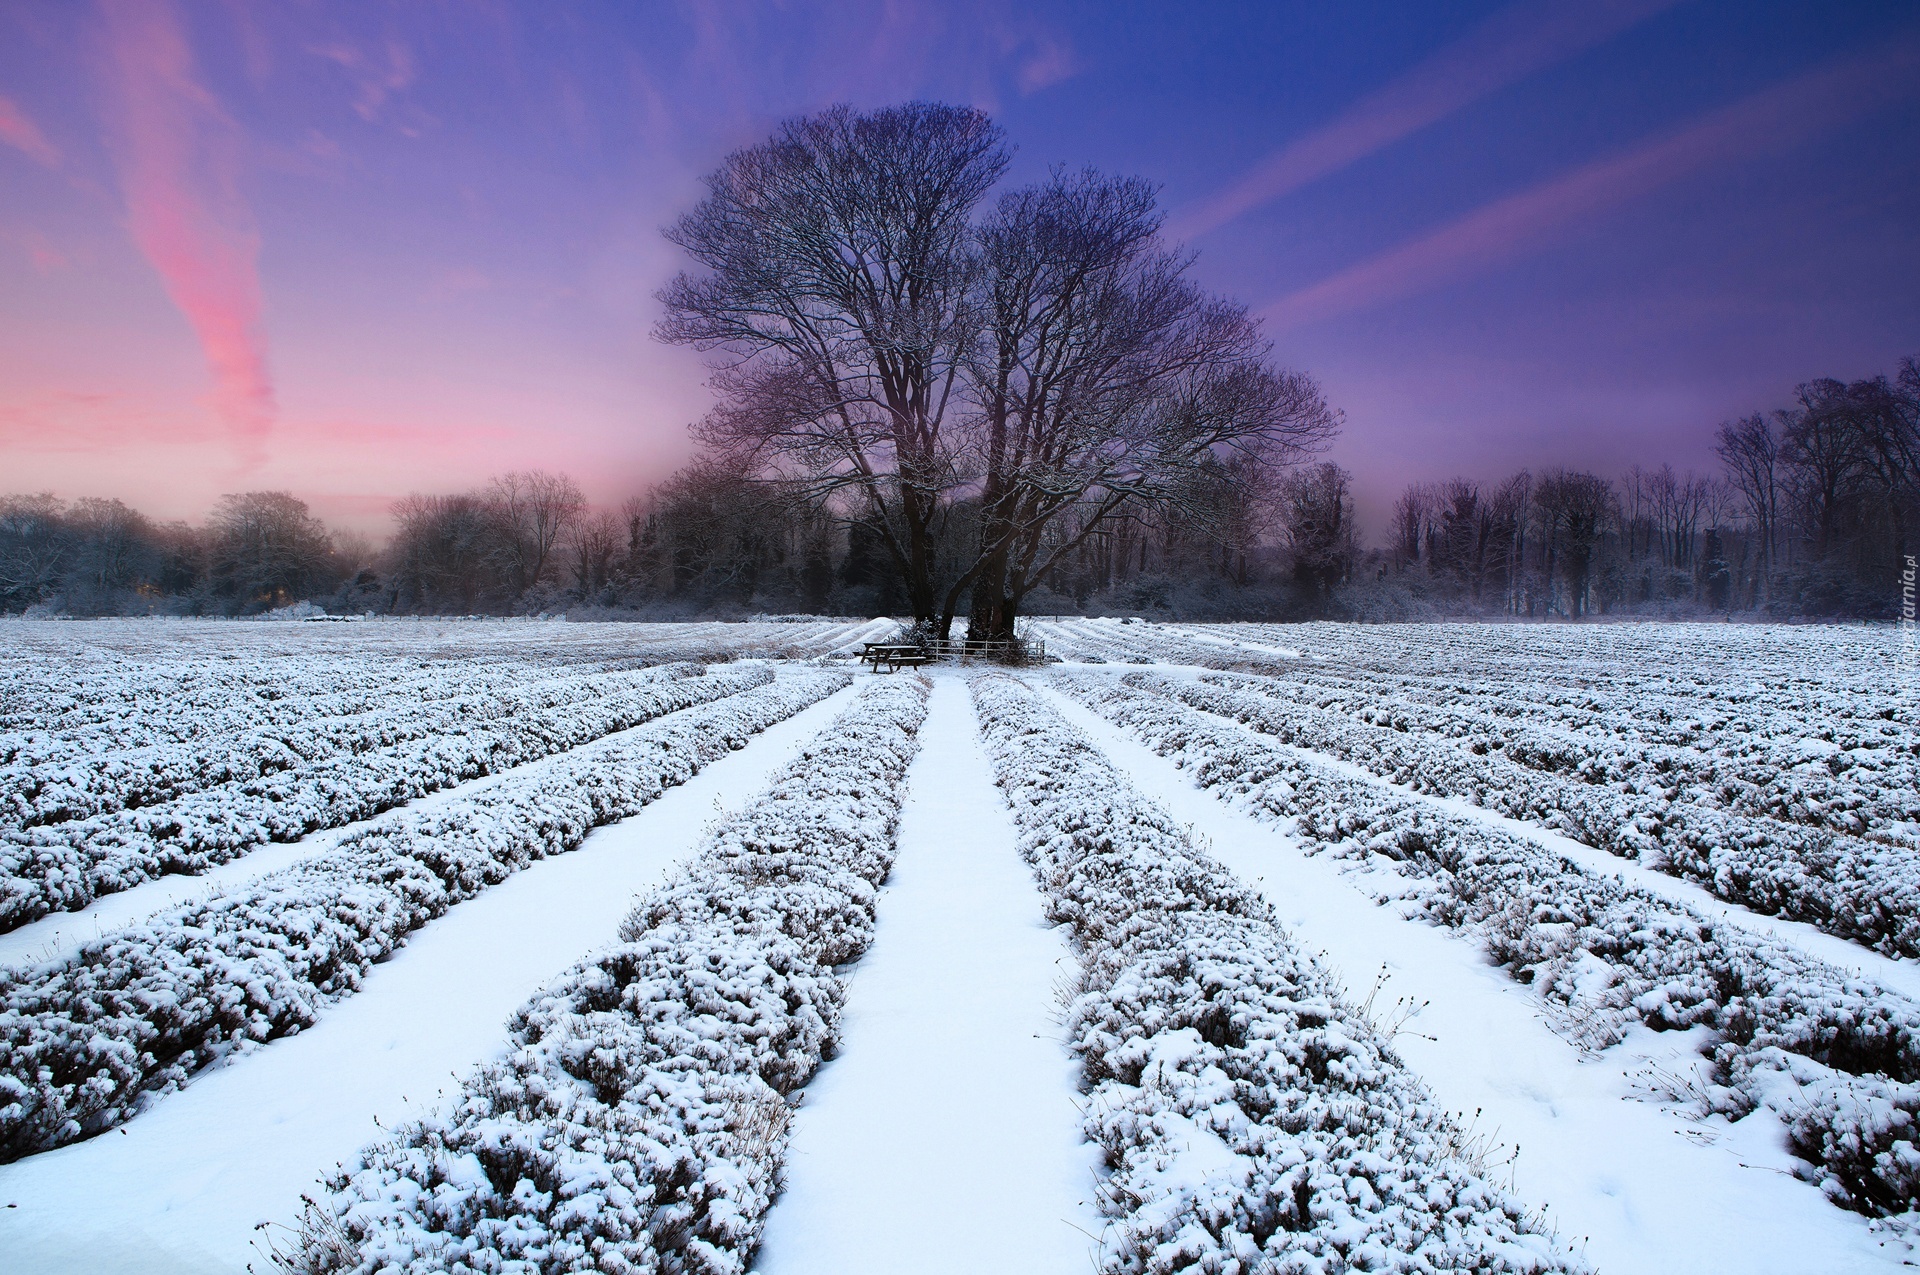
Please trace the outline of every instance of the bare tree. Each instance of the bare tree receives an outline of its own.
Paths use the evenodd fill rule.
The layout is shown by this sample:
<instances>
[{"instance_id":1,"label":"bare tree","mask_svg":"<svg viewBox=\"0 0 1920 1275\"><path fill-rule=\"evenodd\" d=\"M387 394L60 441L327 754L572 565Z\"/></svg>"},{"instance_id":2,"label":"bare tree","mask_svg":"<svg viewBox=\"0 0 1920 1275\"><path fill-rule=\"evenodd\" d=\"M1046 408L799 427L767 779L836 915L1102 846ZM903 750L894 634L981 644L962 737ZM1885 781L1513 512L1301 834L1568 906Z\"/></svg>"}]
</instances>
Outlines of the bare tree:
<instances>
[{"instance_id":1,"label":"bare tree","mask_svg":"<svg viewBox=\"0 0 1920 1275\"><path fill-rule=\"evenodd\" d=\"M1006 165L1000 131L978 111L918 103L862 115L843 108L784 124L769 143L734 154L709 181L709 197L668 234L707 270L665 289L661 337L713 351L720 402L697 432L716 453L838 507L849 523L875 535L898 567L914 615L943 635L970 590L974 636L1008 636L1021 599L1128 504L1182 510L1191 526L1218 514L1221 543L1235 536L1233 508L1252 509L1258 498L1219 500L1224 484L1259 481L1259 466L1297 460L1330 436L1338 422L1308 377L1267 369L1268 348L1244 310L1203 294L1183 277L1191 260L1162 246L1153 191L1144 182L1067 174L1005 196L978 228L971 217Z\"/></svg>"},{"instance_id":2,"label":"bare tree","mask_svg":"<svg viewBox=\"0 0 1920 1275\"><path fill-rule=\"evenodd\" d=\"M542 582L563 538L586 511L584 494L572 478L539 470L507 473L492 480L485 498L492 535L492 552L513 593L518 595Z\"/></svg>"},{"instance_id":3,"label":"bare tree","mask_svg":"<svg viewBox=\"0 0 1920 1275\"><path fill-rule=\"evenodd\" d=\"M0 499L0 593L10 605L26 606L41 601L56 588L64 572L71 545L63 519L63 504L51 493L11 495Z\"/></svg>"},{"instance_id":4,"label":"bare tree","mask_svg":"<svg viewBox=\"0 0 1920 1275\"><path fill-rule=\"evenodd\" d=\"M1000 129L978 110L916 102L863 115L844 107L782 124L769 142L734 153L708 180L709 197L667 232L706 272L699 278L683 273L660 294L667 311L659 336L715 353L713 384L722 400L697 430L701 438L724 455L805 483L815 498L849 497L849 516L871 527L903 576L915 615L930 618L936 606L936 543L957 477L947 424L960 369L975 330L970 216L1008 163Z\"/></svg>"},{"instance_id":5,"label":"bare tree","mask_svg":"<svg viewBox=\"0 0 1920 1275\"><path fill-rule=\"evenodd\" d=\"M1398 568L1405 569L1421 562L1427 535L1432 522L1435 499L1430 487L1422 483L1409 483L1396 502L1392 521L1393 559Z\"/></svg>"},{"instance_id":6,"label":"bare tree","mask_svg":"<svg viewBox=\"0 0 1920 1275\"><path fill-rule=\"evenodd\" d=\"M1562 567L1567 585L1568 615L1577 620L1589 611L1593 562L1609 519L1618 506L1612 485L1604 477L1579 471L1553 470L1542 476L1535 491L1535 504L1540 509L1547 539L1547 586L1551 598L1556 562Z\"/></svg>"},{"instance_id":7,"label":"bare tree","mask_svg":"<svg viewBox=\"0 0 1920 1275\"><path fill-rule=\"evenodd\" d=\"M1758 413L1738 420L1720 425L1715 450L1731 482L1744 501L1755 542L1754 569L1749 584L1753 601L1764 603L1776 562L1775 548L1780 498L1781 443L1771 418Z\"/></svg>"},{"instance_id":8,"label":"bare tree","mask_svg":"<svg viewBox=\"0 0 1920 1275\"><path fill-rule=\"evenodd\" d=\"M1292 557L1294 577L1316 614L1326 614L1335 588L1347 578L1359 553L1348 472L1331 462L1323 462L1289 474L1283 484L1282 519Z\"/></svg>"},{"instance_id":9,"label":"bare tree","mask_svg":"<svg viewBox=\"0 0 1920 1275\"><path fill-rule=\"evenodd\" d=\"M388 551L390 573L399 605L427 610L470 613L478 609L494 578L489 558L490 526L483 499L471 494L440 496L415 493L402 498L393 507L396 530Z\"/></svg>"},{"instance_id":10,"label":"bare tree","mask_svg":"<svg viewBox=\"0 0 1920 1275\"><path fill-rule=\"evenodd\" d=\"M610 587L614 583L616 564L626 539L626 528L622 518L610 510L576 519L567 536L575 591L582 600L590 600Z\"/></svg>"},{"instance_id":11,"label":"bare tree","mask_svg":"<svg viewBox=\"0 0 1920 1275\"><path fill-rule=\"evenodd\" d=\"M223 495L209 521L211 574L214 590L239 608L286 604L325 584L331 572L332 544L325 526L309 512L308 505L286 492L271 491Z\"/></svg>"},{"instance_id":12,"label":"bare tree","mask_svg":"<svg viewBox=\"0 0 1920 1275\"><path fill-rule=\"evenodd\" d=\"M1299 460L1331 438L1338 424L1311 378L1266 367L1271 349L1243 308L1207 295L1184 277L1192 258L1166 249L1158 235L1161 218L1151 186L1139 180L1056 172L1047 182L1005 195L980 233L984 326L967 369L975 429L968 458L980 473L979 553L949 587L934 621L943 630L964 590L971 589L970 636L1009 638L1022 596L1107 519L1129 504L1173 506L1198 519L1220 503L1199 497L1224 481L1256 480L1263 469ZM1069 509L1079 530L1062 535Z\"/></svg>"}]
</instances>

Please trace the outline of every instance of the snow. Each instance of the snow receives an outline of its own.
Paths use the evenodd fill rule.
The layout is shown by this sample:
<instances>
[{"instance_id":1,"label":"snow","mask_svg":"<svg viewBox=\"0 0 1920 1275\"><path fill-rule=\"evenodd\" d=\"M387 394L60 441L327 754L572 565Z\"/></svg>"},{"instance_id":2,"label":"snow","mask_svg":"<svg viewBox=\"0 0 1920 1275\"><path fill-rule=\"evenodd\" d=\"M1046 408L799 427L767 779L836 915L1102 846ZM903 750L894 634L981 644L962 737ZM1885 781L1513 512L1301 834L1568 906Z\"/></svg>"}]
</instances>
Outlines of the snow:
<instances>
[{"instance_id":1,"label":"snow","mask_svg":"<svg viewBox=\"0 0 1920 1275\"><path fill-rule=\"evenodd\" d=\"M879 903L876 938L850 980L840 1056L813 1080L794 1122L786 1190L771 1213L756 1270L764 1275L857 1275L862 1272L1082 1271L1102 1221L1089 1202L1099 1157L1081 1136L1076 1068L1061 1043L1054 989L1073 962L1062 939L1046 924L1031 873L1017 853L1012 826L991 777L963 680L939 673L922 733L922 751L909 772L895 867Z\"/></svg>"},{"instance_id":2,"label":"snow","mask_svg":"<svg viewBox=\"0 0 1920 1275\"><path fill-rule=\"evenodd\" d=\"M550 976L613 935L633 900L697 845L716 818L749 798L845 705L852 692L844 690L773 727L623 822L598 830L571 854L541 860L429 925L366 978L364 987L299 1035L274 1042L209 1073L114 1132L0 1168L0 1212L0 1240L10 1275L225 1273L265 1267L253 1228L260 1222L293 1223L302 1194L381 1131L423 1113L475 1061L499 1049L504 1018Z\"/></svg>"},{"instance_id":3,"label":"snow","mask_svg":"<svg viewBox=\"0 0 1920 1275\"><path fill-rule=\"evenodd\" d=\"M1585 1254L1601 1271L1646 1273L1737 1270L1750 1275L1801 1275L1813 1271L1867 1272L1902 1269L1905 1246L1882 1244L1863 1218L1843 1212L1793 1177L1779 1123L1763 1111L1731 1126L1721 1118L1692 1122L1635 1090L1634 1078L1655 1068L1690 1075L1697 1061L1697 1033L1655 1033L1641 1027L1599 1058L1586 1057L1548 1027L1535 1000L1459 938L1378 904L1325 856L1311 856L1291 837L1198 791L1174 765L1066 696L1051 692L1049 701L1097 742L1146 794L1205 839L1212 854L1262 893L1297 937L1345 975L1349 996L1363 995L1381 969L1388 975L1374 1002L1423 1005L1395 1040L1395 1047L1452 1111L1480 1114L1476 1127L1520 1154L1513 1167L1516 1190L1544 1210L1562 1236L1585 1243Z\"/></svg>"},{"instance_id":4,"label":"snow","mask_svg":"<svg viewBox=\"0 0 1920 1275\"><path fill-rule=\"evenodd\" d=\"M1920 923L1902 882L1920 878L1920 735L1882 627L1212 625L1037 619L1031 630L1076 665L1006 677L882 677L813 704L890 621L770 617L743 624L600 625L446 620L320 625L134 621L0 625L0 884L67 907L0 937L0 1128L64 1085L95 1136L0 1167L0 1270L262 1273L301 1217L351 1219L366 1247L333 1270L572 1269L583 1261L723 1273L888 1270L1310 1270L1891 1271L1920 1261ZM710 662L740 693L627 730L620 714L686 677L660 661ZM246 1009L166 1062L212 1004ZM24 846L103 864L97 884ZM129 868L109 859L155 826ZM779 688L742 655L781 662Z\"/></svg>"},{"instance_id":5,"label":"snow","mask_svg":"<svg viewBox=\"0 0 1920 1275\"><path fill-rule=\"evenodd\" d=\"M379 816L311 833L297 841L263 846L242 858L217 865L198 875L169 874L96 899L83 910L55 913L0 935L0 968L63 958L109 931L147 919L160 911L242 887L260 877L284 870L328 852L362 832L377 819L431 814L505 783L531 780L568 762L568 752L558 752L419 797ZM648 722L600 738L612 745L647 728Z\"/></svg>"}]
</instances>

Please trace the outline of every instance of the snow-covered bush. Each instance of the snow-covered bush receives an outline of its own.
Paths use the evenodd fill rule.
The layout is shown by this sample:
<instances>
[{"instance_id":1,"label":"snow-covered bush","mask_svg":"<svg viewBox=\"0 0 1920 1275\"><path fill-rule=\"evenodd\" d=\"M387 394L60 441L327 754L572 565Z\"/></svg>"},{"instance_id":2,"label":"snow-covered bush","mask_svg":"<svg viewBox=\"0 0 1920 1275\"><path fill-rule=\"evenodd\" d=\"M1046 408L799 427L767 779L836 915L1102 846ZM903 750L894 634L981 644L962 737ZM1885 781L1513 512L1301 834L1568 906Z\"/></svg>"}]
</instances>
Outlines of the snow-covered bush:
<instances>
[{"instance_id":1,"label":"snow-covered bush","mask_svg":"<svg viewBox=\"0 0 1920 1275\"><path fill-rule=\"evenodd\" d=\"M1703 1102L1734 1119L1765 1106L1793 1124L1795 1151L1809 1159L1807 1172L1836 1199L1862 1212L1906 1212L1918 1207L1910 1114L1920 1076L1920 1005L1770 937L1746 931L1574 863L1524 838L1348 775L1128 682L1144 679L1079 675L1055 683L1184 768L1201 787L1218 791L1299 835L1311 851L1392 862L1401 890L1428 920L1472 934L1518 980L1529 985L1589 1046L1609 1046L1632 1021L1662 1029L1708 1028L1712 1083Z\"/></svg>"},{"instance_id":2,"label":"snow-covered bush","mask_svg":"<svg viewBox=\"0 0 1920 1275\"><path fill-rule=\"evenodd\" d=\"M480 705L464 699L418 712L395 712L336 731L305 727L271 740L249 740L233 770L251 770L261 756L282 757L292 747L318 757L242 781L220 784L159 804L6 833L0 841L0 933L56 911L83 908L100 896L133 887L164 874L194 874L245 855L263 844L296 840L313 831L365 819L438 789L559 752L672 712L762 685L773 676L764 665L743 666L707 673L698 666L675 665L663 674L606 675L495 693Z\"/></svg>"},{"instance_id":3,"label":"snow-covered bush","mask_svg":"<svg viewBox=\"0 0 1920 1275\"><path fill-rule=\"evenodd\" d=\"M781 1175L790 1096L809 1079L835 1042L845 987L833 967L858 958L872 939L875 897L892 864L904 776L925 714L927 684L918 677L875 682L744 811L716 831L694 861L634 908L617 943L563 974L510 1018L508 1054L470 1076L446 1114L409 1124L334 1175L323 1198L309 1205L300 1245L282 1264L302 1272L597 1271L738 1275L750 1264Z\"/></svg>"},{"instance_id":4,"label":"snow-covered bush","mask_svg":"<svg viewBox=\"0 0 1920 1275\"><path fill-rule=\"evenodd\" d=\"M564 756L549 767L421 813L397 812L346 838L334 850L221 896L176 908L88 943L70 958L0 973L0 1161L86 1137L130 1118L148 1101L234 1048L295 1033L313 1022L327 1003L356 991L368 969L433 919L540 858L573 850L598 826L627 817L762 731L848 683L845 674L811 673L775 680L763 673L760 688L708 703Z\"/></svg>"},{"instance_id":5,"label":"snow-covered bush","mask_svg":"<svg viewBox=\"0 0 1920 1275\"><path fill-rule=\"evenodd\" d=\"M1685 744L1646 738L1646 732L1619 730L1622 712L1599 713L1579 727L1551 725L1513 713L1515 695L1498 711L1449 691L1438 704L1432 691L1394 693L1382 687L1290 675L1267 678L1216 677L1216 684L1269 694L1306 710L1326 710L1347 721L1449 742L1478 755L1495 754L1519 765L1661 805L1674 801L1898 844L1920 845L1920 835L1909 829L1920 817L1920 733L1889 719L1811 727L1792 720L1777 737L1728 726L1705 741L1689 730Z\"/></svg>"},{"instance_id":6,"label":"snow-covered bush","mask_svg":"<svg viewBox=\"0 0 1920 1275\"><path fill-rule=\"evenodd\" d=\"M317 697L293 707L287 721L269 721L260 713L238 729L213 731L210 720L182 706L170 726L175 738L132 746L110 735L111 747L95 734L0 737L9 752L0 770L0 828L10 829L62 823L131 808L147 808L217 786L238 785L338 757L354 757L408 742L490 727L515 718L626 693L638 686L700 671L682 663L655 669L544 672L516 666L494 669L447 669L443 679L404 678L373 691Z\"/></svg>"},{"instance_id":7,"label":"snow-covered bush","mask_svg":"<svg viewBox=\"0 0 1920 1275\"><path fill-rule=\"evenodd\" d=\"M1231 718L1293 746L1328 753L1418 791L1464 799L1515 818L1534 821L1593 846L1697 882L1721 898L1764 913L1788 916L1893 955L1920 956L1920 852L1771 819L1733 814L1691 801L1692 789L1659 787L1642 774L1614 784L1601 777L1565 777L1507 759L1506 750L1474 751L1401 729L1358 724L1340 715L1286 702L1272 685L1238 677L1225 685L1212 678L1197 682L1156 679L1141 683L1200 709ZM1567 741L1561 753L1577 773L1578 746Z\"/></svg>"},{"instance_id":8,"label":"snow-covered bush","mask_svg":"<svg viewBox=\"0 0 1920 1275\"><path fill-rule=\"evenodd\" d=\"M1336 982L1293 944L1262 898L1200 851L1164 813L1141 798L1090 742L1026 687L1007 677L981 677L972 684L989 753L1054 920L1071 925L1083 963L1067 1026L1091 1094L1084 1123L1111 1170L1099 1188L1103 1210L1114 1220L1100 1251L1103 1271L1147 1275L1187 1269L1293 1275L1354 1270L1528 1272L1583 1270L1585 1266L1461 1154L1461 1132L1363 1015L1342 1000Z\"/></svg>"}]
</instances>

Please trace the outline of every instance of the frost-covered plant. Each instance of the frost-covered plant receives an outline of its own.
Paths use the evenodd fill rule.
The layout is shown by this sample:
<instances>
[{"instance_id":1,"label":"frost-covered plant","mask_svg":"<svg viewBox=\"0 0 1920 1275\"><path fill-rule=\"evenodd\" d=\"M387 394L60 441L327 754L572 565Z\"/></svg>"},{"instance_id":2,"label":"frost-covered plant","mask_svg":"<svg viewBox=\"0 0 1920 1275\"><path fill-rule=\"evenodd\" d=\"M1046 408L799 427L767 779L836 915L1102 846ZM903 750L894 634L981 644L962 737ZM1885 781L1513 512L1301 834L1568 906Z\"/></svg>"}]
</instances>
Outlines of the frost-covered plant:
<instances>
[{"instance_id":1,"label":"frost-covered plant","mask_svg":"<svg viewBox=\"0 0 1920 1275\"><path fill-rule=\"evenodd\" d=\"M707 673L697 666L678 665L663 673L579 679L433 706L430 712L381 714L350 728L309 727L252 737L220 764L243 777L150 805L6 832L0 842L0 933L56 911L81 909L98 898L168 874L198 874L271 842L293 841L313 831L365 819L430 792L559 752L672 712L763 684L771 675L760 665ZM194 769L180 759L200 753L183 745L166 750L165 762ZM103 799L128 793L95 783L90 795ZM31 794L39 799L60 785L47 782Z\"/></svg>"},{"instance_id":2,"label":"frost-covered plant","mask_svg":"<svg viewBox=\"0 0 1920 1275\"><path fill-rule=\"evenodd\" d=\"M1722 898L1767 914L1781 914L1892 955L1920 956L1920 852L1755 815L1741 815L1700 804L1692 787L1655 785L1643 773L1608 782L1604 773L1574 778L1509 759L1510 749L1489 748L1483 754L1400 729L1355 723L1337 714L1289 703L1270 682L1240 677L1223 684L1211 678L1199 682L1152 679L1138 683L1206 711L1225 716L1292 745L1334 755L1422 792L1459 797L1518 819L1534 821L1593 846L1697 882ZM1565 747L1566 768L1578 772L1582 753L1570 742Z\"/></svg>"},{"instance_id":3,"label":"frost-covered plant","mask_svg":"<svg viewBox=\"0 0 1920 1275\"><path fill-rule=\"evenodd\" d=\"M1571 862L1534 842L1348 775L1121 679L1080 675L1056 684L1188 770L1195 781L1296 832L1314 852L1391 859L1401 875L1425 886L1416 903L1428 920L1477 936L1493 957L1598 1043L1634 1021L1659 1029L1709 1028L1713 1082L1703 1100L1705 1107L1736 1119L1764 1105L1792 1124L1794 1150L1810 1160L1805 1171L1835 1199L1864 1213L1907 1212L1916 1207L1911 1113L1920 1072L1920 1005L1767 936L1752 933Z\"/></svg>"},{"instance_id":4,"label":"frost-covered plant","mask_svg":"<svg viewBox=\"0 0 1920 1275\"><path fill-rule=\"evenodd\" d=\"M622 928L621 940L559 977L511 1017L507 1054L469 1077L447 1113L407 1125L331 1178L324 1197L309 1203L301 1246L281 1264L300 1272L594 1271L738 1275L750 1264L781 1175L790 1099L834 1046L845 988L834 967L859 957L872 938L875 897L892 864L903 780L925 712L928 685L918 677L875 682L751 804L715 832L692 863L638 904Z\"/></svg>"},{"instance_id":5,"label":"frost-covered plant","mask_svg":"<svg viewBox=\"0 0 1920 1275\"><path fill-rule=\"evenodd\" d=\"M1584 1264L1461 1154L1461 1132L1363 1015L1341 998L1336 982L1293 944L1262 899L1194 846L1185 832L1135 792L1089 741L1024 686L1007 677L981 677L973 683L987 748L1054 920L1071 925L1083 961L1079 988L1066 1019L1090 1094L1084 1127L1106 1156L1099 1201L1113 1222L1101 1246L1101 1268L1116 1275L1146 1275L1187 1269L1293 1275L1353 1270L1536 1272L1584 1270Z\"/></svg>"},{"instance_id":6,"label":"frost-covered plant","mask_svg":"<svg viewBox=\"0 0 1920 1275\"><path fill-rule=\"evenodd\" d=\"M435 918L540 858L574 850L596 826L627 817L762 731L848 683L847 675L816 673L775 680L762 669L759 688L690 709L566 756L539 773L503 783L430 812L389 816L346 838L332 851L221 896L176 908L88 943L68 959L0 973L0 1159L9 1160L109 1129L234 1048L292 1034L312 1024L326 1005L357 990L370 967Z\"/></svg>"}]
</instances>

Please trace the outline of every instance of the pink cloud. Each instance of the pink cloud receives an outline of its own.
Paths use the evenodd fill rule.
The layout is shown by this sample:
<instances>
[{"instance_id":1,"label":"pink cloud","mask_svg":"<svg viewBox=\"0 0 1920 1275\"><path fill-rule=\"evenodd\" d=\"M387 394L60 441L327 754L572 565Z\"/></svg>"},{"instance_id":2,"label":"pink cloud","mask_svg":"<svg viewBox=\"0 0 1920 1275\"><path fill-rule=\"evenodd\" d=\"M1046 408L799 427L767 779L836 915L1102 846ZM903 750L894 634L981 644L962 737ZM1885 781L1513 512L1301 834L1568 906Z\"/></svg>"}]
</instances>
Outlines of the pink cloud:
<instances>
[{"instance_id":1,"label":"pink cloud","mask_svg":"<svg viewBox=\"0 0 1920 1275\"><path fill-rule=\"evenodd\" d=\"M1036 39L1036 49L1019 67L1016 77L1016 83L1022 95L1030 95L1071 78L1078 73L1080 68L1072 48L1063 42L1047 37Z\"/></svg>"},{"instance_id":2,"label":"pink cloud","mask_svg":"<svg viewBox=\"0 0 1920 1275\"><path fill-rule=\"evenodd\" d=\"M369 55L357 46L343 43L310 47L308 52L338 64L354 78L357 86L352 108L365 121L372 122L378 119L389 98L409 87L415 79L415 67L410 49L397 39L389 38L382 51L385 56Z\"/></svg>"},{"instance_id":3,"label":"pink cloud","mask_svg":"<svg viewBox=\"0 0 1920 1275\"><path fill-rule=\"evenodd\" d=\"M0 96L0 141L12 146L39 162L49 167L58 166L61 161L60 153L47 139L35 123L23 113L17 103L4 96Z\"/></svg>"},{"instance_id":4,"label":"pink cloud","mask_svg":"<svg viewBox=\"0 0 1920 1275\"><path fill-rule=\"evenodd\" d=\"M1494 14L1465 37L1445 47L1401 77L1355 103L1332 122L1271 153L1225 190L1178 212L1169 222L1169 233L1178 239L1191 239L1210 232L1256 208L1338 170L1526 76L1601 43L1676 3L1672 0L1598 0L1542 6L1526 0Z\"/></svg>"},{"instance_id":5,"label":"pink cloud","mask_svg":"<svg viewBox=\"0 0 1920 1275\"><path fill-rule=\"evenodd\" d=\"M1800 143L1852 116L1889 104L1920 89L1920 40L1911 37L1870 54L1829 61L1819 68L1710 113L1673 132L1481 208L1433 232L1280 299L1264 312L1277 327L1295 326L1415 293L1501 262L1533 246L1555 228L1639 196L1706 167Z\"/></svg>"},{"instance_id":6,"label":"pink cloud","mask_svg":"<svg viewBox=\"0 0 1920 1275\"><path fill-rule=\"evenodd\" d=\"M169 296L197 335L214 379L212 402L245 463L258 462L277 412L261 325L262 299L257 270L259 235L238 184L241 141L238 128L196 76L193 57L174 9L164 0L103 0L106 63L115 105L113 150L135 242L162 278Z\"/></svg>"}]
</instances>

